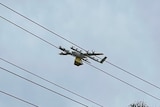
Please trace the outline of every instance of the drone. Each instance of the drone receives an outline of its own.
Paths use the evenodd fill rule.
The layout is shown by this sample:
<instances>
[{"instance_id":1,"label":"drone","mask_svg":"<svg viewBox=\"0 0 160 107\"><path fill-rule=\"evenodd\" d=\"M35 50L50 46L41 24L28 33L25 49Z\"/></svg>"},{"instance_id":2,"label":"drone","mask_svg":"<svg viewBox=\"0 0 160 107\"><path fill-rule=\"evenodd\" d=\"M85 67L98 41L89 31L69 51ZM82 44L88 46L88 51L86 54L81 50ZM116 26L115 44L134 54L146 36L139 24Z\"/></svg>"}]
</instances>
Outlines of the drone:
<instances>
[{"instance_id":1,"label":"drone","mask_svg":"<svg viewBox=\"0 0 160 107\"><path fill-rule=\"evenodd\" d=\"M78 48L74 48L73 45L70 49L73 51L67 50L66 49L61 47L60 45L59 48L59 49L64 52L59 53L59 55L70 55L75 57L74 64L74 65L78 66L83 65L83 61L90 63L88 60L88 58L89 58L97 62L102 63L108 58L106 56L100 60L99 60L92 56L103 55L103 53L96 53L93 51L91 52L87 51L84 53L83 54L82 50L78 50Z\"/></svg>"}]
</instances>

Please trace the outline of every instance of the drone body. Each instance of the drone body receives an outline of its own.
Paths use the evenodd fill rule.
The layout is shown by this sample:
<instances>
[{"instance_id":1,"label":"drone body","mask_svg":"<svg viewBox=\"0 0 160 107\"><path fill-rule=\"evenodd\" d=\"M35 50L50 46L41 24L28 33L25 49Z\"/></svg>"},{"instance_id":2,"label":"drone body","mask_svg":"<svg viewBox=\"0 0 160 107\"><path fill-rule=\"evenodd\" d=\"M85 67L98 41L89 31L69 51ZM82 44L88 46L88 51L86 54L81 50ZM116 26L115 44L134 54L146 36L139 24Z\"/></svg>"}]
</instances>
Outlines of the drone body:
<instances>
[{"instance_id":1,"label":"drone body","mask_svg":"<svg viewBox=\"0 0 160 107\"><path fill-rule=\"evenodd\" d=\"M76 47L76 49L73 47L70 48L74 51L69 52L71 51L64 49L66 48L62 48L61 46L58 48L64 52L59 53L61 54L59 55L70 55L75 57L74 65L78 66L83 65L83 61L89 62L87 58L89 58L97 62L102 63L106 60L107 57L105 57L101 60L100 61L97 59L96 59L93 57L91 56L102 55L104 54L100 53L90 52L82 53L82 51L79 51Z\"/></svg>"}]
</instances>

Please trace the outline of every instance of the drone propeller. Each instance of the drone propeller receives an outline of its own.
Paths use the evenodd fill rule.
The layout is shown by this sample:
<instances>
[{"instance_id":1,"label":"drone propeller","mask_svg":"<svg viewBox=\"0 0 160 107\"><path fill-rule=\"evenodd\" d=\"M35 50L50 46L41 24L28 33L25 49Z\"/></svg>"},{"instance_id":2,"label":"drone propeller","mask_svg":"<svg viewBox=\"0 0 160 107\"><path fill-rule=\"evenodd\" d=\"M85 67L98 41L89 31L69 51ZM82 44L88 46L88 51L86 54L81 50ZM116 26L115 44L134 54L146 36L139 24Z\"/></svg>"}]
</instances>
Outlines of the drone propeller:
<instances>
[{"instance_id":1,"label":"drone propeller","mask_svg":"<svg viewBox=\"0 0 160 107\"><path fill-rule=\"evenodd\" d=\"M92 51L93 55L95 52L93 49Z\"/></svg>"}]
</instances>

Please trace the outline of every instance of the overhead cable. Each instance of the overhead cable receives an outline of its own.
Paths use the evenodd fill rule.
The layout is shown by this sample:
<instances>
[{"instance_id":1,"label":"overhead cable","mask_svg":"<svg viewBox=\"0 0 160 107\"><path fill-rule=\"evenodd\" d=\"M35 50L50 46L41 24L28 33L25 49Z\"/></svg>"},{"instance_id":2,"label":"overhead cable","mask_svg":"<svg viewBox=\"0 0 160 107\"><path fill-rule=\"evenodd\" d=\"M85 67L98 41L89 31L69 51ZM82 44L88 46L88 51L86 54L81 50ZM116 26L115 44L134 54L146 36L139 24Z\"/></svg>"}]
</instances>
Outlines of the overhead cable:
<instances>
[{"instance_id":1,"label":"overhead cable","mask_svg":"<svg viewBox=\"0 0 160 107\"><path fill-rule=\"evenodd\" d=\"M103 107L103 106L97 103L96 102L89 99L78 94L77 93L70 90L66 88L64 88L64 87L59 85L55 83L40 76L36 74L31 72L31 71L25 69L13 63L2 58L0 58L0 60L1 60L9 64L11 64L11 65L16 67L19 68L19 69L24 71L38 78L40 78L40 79L45 81L60 88L75 95L88 101L101 107Z\"/></svg>"},{"instance_id":2,"label":"overhead cable","mask_svg":"<svg viewBox=\"0 0 160 107\"><path fill-rule=\"evenodd\" d=\"M158 89L160 89L160 87L142 78L132 73L131 73L128 71L112 63L108 61L106 61L107 63L122 71L140 80Z\"/></svg>"},{"instance_id":3,"label":"overhead cable","mask_svg":"<svg viewBox=\"0 0 160 107\"><path fill-rule=\"evenodd\" d=\"M50 30L38 23L23 15L13 9L12 9L9 7L1 3L0 4L1 5L15 13L26 19L39 26L49 32L53 34L66 41L84 50L84 49L75 44L62 36L56 33L51 30Z\"/></svg>"},{"instance_id":4,"label":"overhead cable","mask_svg":"<svg viewBox=\"0 0 160 107\"><path fill-rule=\"evenodd\" d=\"M35 107L39 107L39 106L32 103L23 99L17 97L8 93L4 91L1 91L0 89L0 93L4 94L18 100L28 104Z\"/></svg>"},{"instance_id":5,"label":"overhead cable","mask_svg":"<svg viewBox=\"0 0 160 107\"><path fill-rule=\"evenodd\" d=\"M31 32L27 30L13 22L1 16L0 17L1 18L14 25L15 26L16 26L21 29L30 34L37 38L50 45L58 49L60 49L58 47L49 42L42 38Z\"/></svg>"},{"instance_id":6,"label":"overhead cable","mask_svg":"<svg viewBox=\"0 0 160 107\"><path fill-rule=\"evenodd\" d=\"M45 27L38 23L25 16L11 8L7 6L2 3L0 3L0 5L1 5L6 8L15 13L28 20L29 21L30 21L35 24L49 32L62 39L75 46L87 52L87 50L74 43L60 35L55 32L51 30L46 27ZM132 73L131 73L128 71L124 69L123 68L116 65L108 61L104 61L107 63L124 72L142 81L158 89L160 89L160 87L142 78ZM96 56L97 57L101 59L100 57Z\"/></svg>"},{"instance_id":7,"label":"overhead cable","mask_svg":"<svg viewBox=\"0 0 160 107\"><path fill-rule=\"evenodd\" d=\"M92 67L96 69L109 76L110 76L115 79L133 88L151 97L155 99L160 100L160 98L157 97L143 90L136 87L137 86L132 85L125 81L121 79L120 79L117 77L113 75L112 75L109 73L105 71L104 70L97 67L91 64L87 63L85 63Z\"/></svg>"},{"instance_id":8,"label":"overhead cable","mask_svg":"<svg viewBox=\"0 0 160 107\"><path fill-rule=\"evenodd\" d=\"M133 88L144 93L145 94L155 99L160 100L160 98L154 96L148 93L143 90L136 87L130 84L129 83L122 80L117 77L116 77L112 75L97 67L90 64L89 65L98 70L114 78L115 79L120 81ZM16 26L20 28L25 31L28 31L23 28L8 20L1 16L0 15L1 18ZM50 44L47 40L46 44L47 43L51 45L51 42ZM33 35L35 34L31 33L29 34L33 34ZM57 48L55 45L54 46ZM87 62L86 64L88 64ZM41 39L40 38L40 40L41 40ZM45 41L46 41L46 40L45 39ZM52 45L53 45L54 44L52 44ZM1 69L2 69L2 68L1 67Z\"/></svg>"},{"instance_id":9,"label":"overhead cable","mask_svg":"<svg viewBox=\"0 0 160 107\"><path fill-rule=\"evenodd\" d=\"M56 94L65 98L76 103L81 105L85 107L89 107L88 106L80 102L69 97L55 91L42 85L28 79L13 72L9 70L2 67L0 67L1 70L2 68L2 70L7 72L15 76L27 81L42 88L46 90Z\"/></svg>"}]
</instances>

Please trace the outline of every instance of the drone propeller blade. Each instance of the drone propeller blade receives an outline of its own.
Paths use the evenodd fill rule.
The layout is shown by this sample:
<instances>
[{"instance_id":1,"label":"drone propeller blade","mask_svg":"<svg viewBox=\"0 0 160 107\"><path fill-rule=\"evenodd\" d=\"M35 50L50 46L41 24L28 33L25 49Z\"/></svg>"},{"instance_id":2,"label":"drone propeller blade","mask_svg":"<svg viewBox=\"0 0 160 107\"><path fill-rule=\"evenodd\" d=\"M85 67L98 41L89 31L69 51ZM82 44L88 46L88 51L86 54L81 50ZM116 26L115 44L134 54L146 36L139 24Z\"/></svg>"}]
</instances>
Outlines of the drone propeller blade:
<instances>
[{"instance_id":1,"label":"drone propeller blade","mask_svg":"<svg viewBox=\"0 0 160 107\"><path fill-rule=\"evenodd\" d=\"M64 53L63 52L59 53L59 55L68 55L68 53Z\"/></svg>"}]
</instances>

